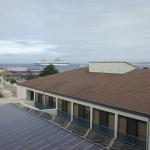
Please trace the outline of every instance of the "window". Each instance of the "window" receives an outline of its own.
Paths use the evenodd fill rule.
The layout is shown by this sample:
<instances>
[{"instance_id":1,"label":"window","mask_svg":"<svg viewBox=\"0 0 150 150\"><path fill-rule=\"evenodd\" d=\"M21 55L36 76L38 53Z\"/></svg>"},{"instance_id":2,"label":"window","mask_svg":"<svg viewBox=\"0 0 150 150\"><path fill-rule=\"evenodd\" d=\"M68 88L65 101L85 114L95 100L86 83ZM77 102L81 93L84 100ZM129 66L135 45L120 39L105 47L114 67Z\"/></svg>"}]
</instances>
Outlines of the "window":
<instances>
[{"instance_id":1,"label":"window","mask_svg":"<svg viewBox=\"0 0 150 150\"><path fill-rule=\"evenodd\" d=\"M43 99L43 95L38 93L38 103L41 103L42 104Z\"/></svg>"},{"instance_id":2,"label":"window","mask_svg":"<svg viewBox=\"0 0 150 150\"><path fill-rule=\"evenodd\" d=\"M62 111L62 100L60 99L58 99L58 110Z\"/></svg>"},{"instance_id":3,"label":"window","mask_svg":"<svg viewBox=\"0 0 150 150\"><path fill-rule=\"evenodd\" d=\"M78 113L79 117L84 118L85 118L85 107L83 105L79 105L79 115Z\"/></svg>"},{"instance_id":4,"label":"window","mask_svg":"<svg viewBox=\"0 0 150 150\"><path fill-rule=\"evenodd\" d=\"M83 105L75 104L74 105L74 111L73 109L74 113L74 116L83 118L84 119L89 120L90 118L90 108Z\"/></svg>"},{"instance_id":5,"label":"window","mask_svg":"<svg viewBox=\"0 0 150 150\"><path fill-rule=\"evenodd\" d=\"M53 99L50 99L49 97L49 105L50 107L54 107L54 103Z\"/></svg>"},{"instance_id":6,"label":"window","mask_svg":"<svg viewBox=\"0 0 150 150\"><path fill-rule=\"evenodd\" d=\"M85 119L89 120L90 116L90 111L88 107L82 105L78 105L79 107L79 109L78 116Z\"/></svg>"},{"instance_id":7,"label":"window","mask_svg":"<svg viewBox=\"0 0 150 150\"><path fill-rule=\"evenodd\" d=\"M30 92L31 100L34 100L34 92L32 91Z\"/></svg>"},{"instance_id":8,"label":"window","mask_svg":"<svg viewBox=\"0 0 150 150\"><path fill-rule=\"evenodd\" d=\"M114 129L114 114L106 112L107 111L96 110L98 109L93 109L93 123L97 125L102 125L108 127L112 129Z\"/></svg>"},{"instance_id":9,"label":"window","mask_svg":"<svg viewBox=\"0 0 150 150\"><path fill-rule=\"evenodd\" d=\"M68 112L67 107L68 109L68 102L63 100L62 101L62 111L67 112Z\"/></svg>"},{"instance_id":10,"label":"window","mask_svg":"<svg viewBox=\"0 0 150 150\"><path fill-rule=\"evenodd\" d=\"M58 110L65 112L66 112L70 113L71 111L71 107L70 102L66 101L67 100L58 99Z\"/></svg>"},{"instance_id":11,"label":"window","mask_svg":"<svg viewBox=\"0 0 150 150\"><path fill-rule=\"evenodd\" d=\"M52 107L52 108L56 107L56 103L55 102L54 97L48 96L48 106Z\"/></svg>"},{"instance_id":12,"label":"window","mask_svg":"<svg viewBox=\"0 0 150 150\"><path fill-rule=\"evenodd\" d=\"M90 108L89 107L85 107L85 119L90 120Z\"/></svg>"},{"instance_id":13,"label":"window","mask_svg":"<svg viewBox=\"0 0 150 150\"><path fill-rule=\"evenodd\" d=\"M102 111L100 111L100 116L98 117L100 117L99 121L100 119L100 124L105 125L103 126L108 126L108 112Z\"/></svg>"},{"instance_id":14,"label":"window","mask_svg":"<svg viewBox=\"0 0 150 150\"><path fill-rule=\"evenodd\" d=\"M74 104L74 116L77 117L78 117L78 115L79 109L78 104Z\"/></svg>"},{"instance_id":15,"label":"window","mask_svg":"<svg viewBox=\"0 0 150 150\"><path fill-rule=\"evenodd\" d=\"M115 118L114 114L110 113L108 113L108 126L110 129L114 129L114 118Z\"/></svg>"},{"instance_id":16,"label":"window","mask_svg":"<svg viewBox=\"0 0 150 150\"><path fill-rule=\"evenodd\" d=\"M121 116L119 116L118 121L118 129L120 133L126 134L127 123L127 119L125 117Z\"/></svg>"},{"instance_id":17,"label":"window","mask_svg":"<svg viewBox=\"0 0 150 150\"><path fill-rule=\"evenodd\" d=\"M95 109L93 109L93 123L97 125L99 125L99 110Z\"/></svg>"},{"instance_id":18,"label":"window","mask_svg":"<svg viewBox=\"0 0 150 150\"><path fill-rule=\"evenodd\" d=\"M127 134L134 136L137 136L137 129L138 121L134 119L130 118L127 118Z\"/></svg>"},{"instance_id":19,"label":"window","mask_svg":"<svg viewBox=\"0 0 150 150\"><path fill-rule=\"evenodd\" d=\"M143 138L145 139L147 135L147 123L146 122L138 121L138 137Z\"/></svg>"},{"instance_id":20,"label":"window","mask_svg":"<svg viewBox=\"0 0 150 150\"><path fill-rule=\"evenodd\" d=\"M71 113L71 102L68 102L67 100L67 111L70 115Z\"/></svg>"},{"instance_id":21,"label":"window","mask_svg":"<svg viewBox=\"0 0 150 150\"><path fill-rule=\"evenodd\" d=\"M144 138L145 140L147 133L147 123L145 122L134 119L121 116L119 116L118 125L118 129L120 133L126 134L137 137Z\"/></svg>"}]
</instances>

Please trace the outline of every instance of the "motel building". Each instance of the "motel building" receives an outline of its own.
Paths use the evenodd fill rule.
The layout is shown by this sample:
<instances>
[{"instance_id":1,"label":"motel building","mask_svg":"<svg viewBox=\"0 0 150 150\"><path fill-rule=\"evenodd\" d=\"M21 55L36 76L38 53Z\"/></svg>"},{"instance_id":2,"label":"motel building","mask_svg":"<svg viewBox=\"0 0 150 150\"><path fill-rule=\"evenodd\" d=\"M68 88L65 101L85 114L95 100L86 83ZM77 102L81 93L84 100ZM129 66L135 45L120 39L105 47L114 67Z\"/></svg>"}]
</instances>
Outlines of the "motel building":
<instances>
[{"instance_id":1,"label":"motel building","mask_svg":"<svg viewBox=\"0 0 150 150\"><path fill-rule=\"evenodd\" d=\"M86 138L107 148L129 150L150 150L150 69L140 69L126 62L90 62L89 66L77 69L43 77L19 83L17 87L17 98L34 104L34 107L39 109L48 111L54 115L54 121L59 122L65 126L65 128Z\"/></svg>"}]
</instances>

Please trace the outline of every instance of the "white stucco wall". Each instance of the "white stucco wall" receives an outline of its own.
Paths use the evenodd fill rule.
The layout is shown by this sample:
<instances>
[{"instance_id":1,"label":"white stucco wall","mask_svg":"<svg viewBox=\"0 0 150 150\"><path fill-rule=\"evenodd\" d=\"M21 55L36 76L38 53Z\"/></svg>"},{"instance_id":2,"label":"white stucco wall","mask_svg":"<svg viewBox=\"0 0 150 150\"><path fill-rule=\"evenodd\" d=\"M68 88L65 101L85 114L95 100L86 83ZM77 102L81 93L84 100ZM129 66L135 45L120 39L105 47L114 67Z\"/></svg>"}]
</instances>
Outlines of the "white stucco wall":
<instances>
[{"instance_id":1,"label":"white stucco wall","mask_svg":"<svg viewBox=\"0 0 150 150\"><path fill-rule=\"evenodd\" d=\"M147 150L150 150L150 120L149 118L148 127L148 139Z\"/></svg>"},{"instance_id":2,"label":"white stucco wall","mask_svg":"<svg viewBox=\"0 0 150 150\"><path fill-rule=\"evenodd\" d=\"M26 100L26 94L27 88L22 86L17 85L17 98L22 100Z\"/></svg>"},{"instance_id":3,"label":"white stucco wall","mask_svg":"<svg viewBox=\"0 0 150 150\"><path fill-rule=\"evenodd\" d=\"M125 62L90 62L89 65L89 72L105 73L110 73L121 74L126 73L135 69L137 68Z\"/></svg>"}]
</instances>

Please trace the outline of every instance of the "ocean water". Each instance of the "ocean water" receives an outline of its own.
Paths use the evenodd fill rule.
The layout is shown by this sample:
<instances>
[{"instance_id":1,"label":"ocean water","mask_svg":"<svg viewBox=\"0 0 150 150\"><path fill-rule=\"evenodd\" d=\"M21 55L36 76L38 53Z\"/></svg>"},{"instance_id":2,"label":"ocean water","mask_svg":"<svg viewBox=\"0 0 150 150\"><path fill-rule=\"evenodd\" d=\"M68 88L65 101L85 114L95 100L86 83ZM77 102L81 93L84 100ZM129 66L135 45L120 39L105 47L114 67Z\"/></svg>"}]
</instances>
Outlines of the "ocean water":
<instances>
[{"instance_id":1,"label":"ocean water","mask_svg":"<svg viewBox=\"0 0 150 150\"><path fill-rule=\"evenodd\" d=\"M141 68L146 67L150 68L150 62L135 62L131 64L135 65L137 67Z\"/></svg>"},{"instance_id":2,"label":"ocean water","mask_svg":"<svg viewBox=\"0 0 150 150\"><path fill-rule=\"evenodd\" d=\"M39 71L43 70L44 66L38 66L34 64L0 64L0 68L5 68L12 71L21 71L34 70ZM87 64L70 64L66 66L56 66L56 68L60 71L58 72L62 72L74 69L85 66L89 65ZM135 63L130 63L136 66L137 67L141 68L146 67L150 68L150 62L133 62Z\"/></svg>"},{"instance_id":3,"label":"ocean water","mask_svg":"<svg viewBox=\"0 0 150 150\"><path fill-rule=\"evenodd\" d=\"M15 71L25 71L30 70L39 71L43 70L44 66L38 66L34 64L0 64L0 68L4 68L8 70ZM78 68L83 66L87 66L83 64L70 64L66 66L56 66L56 68L60 71L58 72L62 72Z\"/></svg>"}]
</instances>

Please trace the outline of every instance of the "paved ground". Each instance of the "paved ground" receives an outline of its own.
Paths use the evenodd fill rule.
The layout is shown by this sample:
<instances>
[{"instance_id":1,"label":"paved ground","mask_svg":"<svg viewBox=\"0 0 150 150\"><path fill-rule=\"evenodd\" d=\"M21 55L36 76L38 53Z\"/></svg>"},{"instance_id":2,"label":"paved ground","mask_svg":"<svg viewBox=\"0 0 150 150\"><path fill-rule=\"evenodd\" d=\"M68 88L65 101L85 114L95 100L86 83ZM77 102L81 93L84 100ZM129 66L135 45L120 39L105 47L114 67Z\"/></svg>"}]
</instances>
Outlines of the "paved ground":
<instances>
[{"instance_id":1,"label":"paved ground","mask_svg":"<svg viewBox=\"0 0 150 150\"><path fill-rule=\"evenodd\" d=\"M100 150L101 148L91 143L60 128L55 126L52 124L40 118L18 108L15 105L11 104L0 104L0 150Z\"/></svg>"},{"instance_id":2,"label":"paved ground","mask_svg":"<svg viewBox=\"0 0 150 150\"><path fill-rule=\"evenodd\" d=\"M27 102L19 99L18 99L12 95L11 91L9 90L1 89L0 87L0 92L2 93L3 97L0 97L0 104L3 103L14 103Z\"/></svg>"}]
</instances>

